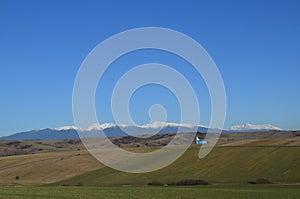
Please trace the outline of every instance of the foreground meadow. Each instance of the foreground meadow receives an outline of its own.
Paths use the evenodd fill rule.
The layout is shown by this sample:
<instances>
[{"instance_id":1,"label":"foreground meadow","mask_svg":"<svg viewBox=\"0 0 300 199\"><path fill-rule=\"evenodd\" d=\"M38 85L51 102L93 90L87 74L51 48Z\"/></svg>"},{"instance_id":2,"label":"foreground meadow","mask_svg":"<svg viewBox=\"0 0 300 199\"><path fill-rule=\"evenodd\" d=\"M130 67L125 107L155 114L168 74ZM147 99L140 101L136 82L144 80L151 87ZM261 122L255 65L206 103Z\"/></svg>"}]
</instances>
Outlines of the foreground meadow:
<instances>
[{"instance_id":1,"label":"foreground meadow","mask_svg":"<svg viewBox=\"0 0 300 199\"><path fill-rule=\"evenodd\" d=\"M255 199L259 198L262 199L296 199L300 198L300 185L213 185L209 186L178 187L98 187L0 187L0 198L10 199L13 198L50 198L69 199L78 198L99 198L103 199L108 198L152 198L205 198L226 198Z\"/></svg>"}]
</instances>

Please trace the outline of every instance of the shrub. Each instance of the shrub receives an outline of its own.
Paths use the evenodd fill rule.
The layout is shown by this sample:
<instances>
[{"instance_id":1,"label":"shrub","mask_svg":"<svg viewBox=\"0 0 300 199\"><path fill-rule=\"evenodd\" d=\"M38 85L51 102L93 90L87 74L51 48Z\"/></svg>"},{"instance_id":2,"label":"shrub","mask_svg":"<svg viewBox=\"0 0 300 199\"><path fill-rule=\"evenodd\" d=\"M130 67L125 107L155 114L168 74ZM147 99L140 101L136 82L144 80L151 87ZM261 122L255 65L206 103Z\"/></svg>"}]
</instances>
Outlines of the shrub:
<instances>
[{"instance_id":1,"label":"shrub","mask_svg":"<svg viewBox=\"0 0 300 199\"><path fill-rule=\"evenodd\" d=\"M199 180L201 179L196 180L192 179L185 179L187 180L183 180L176 182L174 182L167 185L174 186L180 186L195 185L209 185L208 181L204 180Z\"/></svg>"},{"instance_id":2,"label":"shrub","mask_svg":"<svg viewBox=\"0 0 300 199\"><path fill-rule=\"evenodd\" d=\"M164 186L164 184L160 182L154 181L149 183L148 182L148 186Z\"/></svg>"},{"instance_id":3,"label":"shrub","mask_svg":"<svg viewBox=\"0 0 300 199\"><path fill-rule=\"evenodd\" d=\"M41 142L34 142L37 144L44 144Z\"/></svg>"},{"instance_id":4,"label":"shrub","mask_svg":"<svg viewBox=\"0 0 300 199\"><path fill-rule=\"evenodd\" d=\"M69 184L65 183L63 184L61 185L63 186L72 186Z\"/></svg>"},{"instance_id":5,"label":"shrub","mask_svg":"<svg viewBox=\"0 0 300 199\"><path fill-rule=\"evenodd\" d=\"M32 147L31 143L30 145L25 145L18 147L21 149L26 149Z\"/></svg>"},{"instance_id":6,"label":"shrub","mask_svg":"<svg viewBox=\"0 0 300 199\"><path fill-rule=\"evenodd\" d=\"M75 183L75 186L82 186L84 185L80 182L79 181L76 185Z\"/></svg>"},{"instance_id":7,"label":"shrub","mask_svg":"<svg viewBox=\"0 0 300 199\"><path fill-rule=\"evenodd\" d=\"M259 178L255 181L250 181L247 183L252 184L272 184L274 183L270 181L270 180L262 178Z\"/></svg>"},{"instance_id":8,"label":"shrub","mask_svg":"<svg viewBox=\"0 0 300 199\"><path fill-rule=\"evenodd\" d=\"M9 146L13 145L16 146L20 144L22 142L18 141L10 141L12 142L8 142L7 145Z\"/></svg>"}]
</instances>

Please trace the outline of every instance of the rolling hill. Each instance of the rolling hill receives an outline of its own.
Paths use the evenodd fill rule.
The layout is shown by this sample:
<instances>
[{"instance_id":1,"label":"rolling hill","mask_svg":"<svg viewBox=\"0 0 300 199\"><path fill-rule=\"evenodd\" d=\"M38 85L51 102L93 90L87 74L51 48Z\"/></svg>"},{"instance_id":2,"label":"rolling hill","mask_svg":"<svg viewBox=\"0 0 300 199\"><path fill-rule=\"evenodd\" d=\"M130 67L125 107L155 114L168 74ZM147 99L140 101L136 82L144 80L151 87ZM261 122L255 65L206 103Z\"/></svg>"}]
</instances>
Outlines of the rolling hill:
<instances>
[{"instance_id":1,"label":"rolling hill","mask_svg":"<svg viewBox=\"0 0 300 199\"><path fill-rule=\"evenodd\" d=\"M54 182L61 180L103 167L104 166L97 161L86 151L70 151L66 152L57 152L36 154L20 155L16 156L0 157L0 186L32 185L39 185ZM18 175L18 179L16 179Z\"/></svg>"},{"instance_id":2,"label":"rolling hill","mask_svg":"<svg viewBox=\"0 0 300 199\"><path fill-rule=\"evenodd\" d=\"M277 183L300 183L300 172L298 167L300 164L300 139L299 132L286 132L271 131L267 132L247 133L223 133L217 145L210 154L203 159L198 159L199 145L192 145L181 158L172 164L165 168L154 172L142 174L131 174L119 172L104 166L96 160L85 150L83 145L77 140L39 141L0 141L0 151L2 155L11 155L6 157L0 157L0 186L23 185L41 185L50 183L55 186L60 185L106 186L121 185L145 185L151 182L171 183L186 179L202 179L214 184L233 183L243 184L258 178L265 178ZM111 140L116 143L126 150L137 152L146 152L156 150L168 142L175 134L161 134L148 139L129 137L116 137ZM9 152L19 152L20 149L24 154L17 155ZM19 179L15 178L19 175Z\"/></svg>"},{"instance_id":3,"label":"rolling hill","mask_svg":"<svg viewBox=\"0 0 300 199\"><path fill-rule=\"evenodd\" d=\"M203 159L198 159L199 146L193 146L180 158L174 163L165 168L154 172L141 174L132 174L120 172L106 167L77 176L52 184L53 185L71 185L98 186L133 185L145 185L151 182L170 183L186 179L202 179L214 184L225 183L246 183L260 178L264 178L273 182L284 183L299 183L300 179L300 172L298 167L300 164L300 146L272 146L258 147L260 146L227 147L221 146L215 147L209 155Z\"/></svg>"}]
</instances>

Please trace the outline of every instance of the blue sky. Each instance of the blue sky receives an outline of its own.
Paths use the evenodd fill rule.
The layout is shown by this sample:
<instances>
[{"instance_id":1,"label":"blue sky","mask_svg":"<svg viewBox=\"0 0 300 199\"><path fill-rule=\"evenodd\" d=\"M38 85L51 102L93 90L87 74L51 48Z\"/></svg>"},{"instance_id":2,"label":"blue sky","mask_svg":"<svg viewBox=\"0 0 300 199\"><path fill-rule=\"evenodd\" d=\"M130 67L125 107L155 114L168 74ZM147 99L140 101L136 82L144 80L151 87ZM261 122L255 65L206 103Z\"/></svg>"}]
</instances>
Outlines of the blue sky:
<instances>
[{"instance_id":1,"label":"blue sky","mask_svg":"<svg viewBox=\"0 0 300 199\"><path fill-rule=\"evenodd\" d=\"M55 127L74 124L72 114L72 90L77 71L85 57L100 42L117 33L134 28L152 26L170 28L181 32L193 38L203 46L214 60L222 75L227 94L227 114L225 127L243 123L268 123L286 129L300 129L300 94L299 90L300 60L300 5L299 1L270 1L231 1L115 1L4 1L0 2L0 92L0 136L37 128ZM149 50L138 52L118 60L104 79L104 87L99 86L96 98L96 105L101 122L114 122L108 104L111 85L121 73L120 66L130 67L139 64L150 62L160 62L180 68L184 61L166 53ZM153 86L141 89L135 93L131 106L133 118L140 124L149 122L147 110L152 103L163 103L170 112L168 121L177 122L179 111L173 94L162 88ZM192 71L183 71L199 91L198 95L200 99L201 123L208 124L210 115L210 106L208 93L200 77L199 81Z\"/></svg>"}]
</instances>

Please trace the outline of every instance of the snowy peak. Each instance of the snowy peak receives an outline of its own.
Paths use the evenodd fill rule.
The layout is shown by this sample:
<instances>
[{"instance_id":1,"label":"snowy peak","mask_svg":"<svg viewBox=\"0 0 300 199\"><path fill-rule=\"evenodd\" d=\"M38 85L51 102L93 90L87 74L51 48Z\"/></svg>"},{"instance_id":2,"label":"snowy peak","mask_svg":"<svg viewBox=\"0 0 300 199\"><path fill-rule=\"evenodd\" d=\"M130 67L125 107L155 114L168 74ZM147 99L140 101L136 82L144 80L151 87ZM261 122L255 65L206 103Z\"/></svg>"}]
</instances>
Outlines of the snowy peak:
<instances>
[{"instance_id":1,"label":"snowy peak","mask_svg":"<svg viewBox=\"0 0 300 199\"><path fill-rule=\"evenodd\" d=\"M0 137L0 140L54 140L73 139L81 137L90 138L102 136L104 132L107 137L125 136L129 135L136 136L141 135L160 134L164 134L182 132L200 132L204 133L209 132L220 132L221 129L210 128L205 126L197 125L174 123L158 122L154 122L152 123L139 126L124 124L114 124L110 123L98 124L94 124L85 128L81 128L74 126L66 126L54 128L50 129L50 128L43 129L17 133L12 135ZM223 129L222 132L261 132L273 130L282 130L276 126L268 125L256 125L247 123L247 124L233 126L229 129Z\"/></svg>"},{"instance_id":2,"label":"snowy peak","mask_svg":"<svg viewBox=\"0 0 300 199\"><path fill-rule=\"evenodd\" d=\"M239 125L235 125L230 127L230 130L237 131L260 131L277 130L281 130L280 128L269 124L264 124L258 125L246 123L246 124Z\"/></svg>"},{"instance_id":3,"label":"snowy peak","mask_svg":"<svg viewBox=\"0 0 300 199\"><path fill-rule=\"evenodd\" d=\"M195 125L185 124L174 123L158 122L154 122L152 123L139 126L141 128L157 128L172 127L182 127L191 128L196 127Z\"/></svg>"},{"instance_id":4,"label":"snowy peak","mask_svg":"<svg viewBox=\"0 0 300 199\"><path fill-rule=\"evenodd\" d=\"M65 130L78 130L78 127L74 126L65 126L61 127L54 128L52 129L58 131ZM38 130L40 129L36 130L36 131L40 131Z\"/></svg>"},{"instance_id":5,"label":"snowy peak","mask_svg":"<svg viewBox=\"0 0 300 199\"><path fill-rule=\"evenodd\" d=\"M106 129L117 127L122 128L134 128L132 127L143 129L159 129L169 127L177 127L192 128L203 127L198 125L185 124L177 123L157 122L154 122L152 123L146 124L138 126L139 125L120 124L107 123L99 124L93 124L89 126L84 128L80 128L75 126L68 126L53 128L53 130L69 130L71 129L83 131L102 131Z\"/></svg>"},{"instance_id":6,"label":"snowy peak","mask_svg":"<svg viewBox=\"0 0 300 199\"><path fill-rule=\"evenodd\" d=\"M101 131L107 128L110 128L116 126L115 124L109 123L106 123L102 124L93 124L90 126L86 128L80 128L81 131L89 131L96 130Z\"/></svg>"},{"instance_id":7,"label":"snowy peak","mask_svg":"<svg viewBox=\"0 0 300 199\"><path fill-rule=\"evenodd\" d=\"M190 129L195 128L207 128L209 127L199 125L195 125L178 123L156 122L146 124L138 126L139 125L119 124L108 123L98 124L93 124L85 128L81 128L74 126L66 126L54 128L52 129L57 131L66 130L70 130L91 131L103 131L107 129L120 127L118 128L128 128L130 129L135 128L147 130L148 129L161 129L169 127L180 128L178 127ZM229 130L224 130L227 131L260 131L277 130L281 130L280 128L269 124L256 124L244 123L246 124L239 125L235 125L230 127Z\"/></svg>"}]
</instances>

